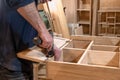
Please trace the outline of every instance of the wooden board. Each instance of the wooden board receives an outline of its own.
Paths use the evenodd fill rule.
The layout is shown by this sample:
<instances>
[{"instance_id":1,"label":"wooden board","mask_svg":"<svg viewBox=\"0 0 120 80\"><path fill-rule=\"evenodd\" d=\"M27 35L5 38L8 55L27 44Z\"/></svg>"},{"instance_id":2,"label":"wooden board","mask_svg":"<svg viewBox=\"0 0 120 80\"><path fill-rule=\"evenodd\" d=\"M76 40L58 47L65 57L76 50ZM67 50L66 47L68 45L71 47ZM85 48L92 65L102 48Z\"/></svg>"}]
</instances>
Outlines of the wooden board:
<instances>
[{"instance_id":1,"label":"wooden board","mask_svg":"<svg viewBox=\"0 0 120 80\"><path fill-rule=\"evenodd\" d=\"M114 46L102 45L92 45L91 50L94 50L105 51L118 52L119 52L119 47L118 46Z\"/></svg>"},{"instance_id":2,"label":"wooden board","mask_svg":"<svg viewBox=\"0 0 120 80\"><path fill-rule=\"evenodd\" d=\"M93 41L90 42L90 43L81 57L77 63L78 64L87 63L88 61L87 62L88 58L87 55L88 57L88 52L91 48L92 44L93 46ZM85 58L85 59L84 60L84 58Z\"/></svg>"},{"instance_id":3,"label":"wooden board","mask_svg":"<svg viewBox=\"0 0 120 80\"><path fill-rule=\"evenodd\" d=\"M63 34L61 35L65 38L70 38L69 32L66 19L65 14L63 10L63 8L62 1L60 0L53 0L49 2L49 7L51 15L51 16L53 19L53 23L55 32L59 34ZM46 12L48 12L48 8L47 8L46 4L44 4L44 8Z\"/></svg>"},{"instance_id":4,"label":"wooden board","mask_svg":"<svg viewBox=\"0 0 120 80\"><path fill-rule=\"evenodd\" d=\"M105 51L89 51L87 55L88 55L87 59L88 57L87 61L88 59L88 64L91 65L97 65L100 66L98 65L102 66L106 66L115 67L119 67L119 54L115 52L111 52L107 51L109 52Z\"/></svg>"},{"instance_id":5,"label":"wooden board","mask_svg":"<svg viewBox=\"0 0 120 80\"><path fill-rule=\"evenodd\" d=\"M96 66L82 65L73 63L57 62L47 62L47 78L51 79L52 80L119 80L120 78L119 73L120 75L120 69L116 68L106 67L100 66Z\"/></svg>"},{"instance_id":6,"label":"wooden board","mask_svg":"<svg viewBox=\"0 0 120 80\"><path fill-rule=\"evenodd\" d=\"M44 52L42 52L42 49L35 46L36 47L34 47L30 49L28 49L18 53L17 54L18 57L24 59L31 61L41 63L39 62L43 62L47 59L45 55L44 56Z\"/></svg>"},{"instance_id":7,"label":"wooden board","mask_svg":"<svg viewBox=\"0 0 120 80\"><path fill-rule=\"evenodd\" d=\"M97 33L97 27L98 19L97 21L98 17L97 19L98 15L98 11L97 13L98 10L99 0L93 0L93 6L92 6L94 9L92 15L93 16L92 19L92 35L94 35L94 37Z\"/></svg>"},{"instance_id":8,"label":"wooden board","mask_svg":"<svg viewBox=\"0 0 120 80\"><path fill-rule=\"evenodd\" d=\"M44 54L45 53L42 48L35 46L33 47L18 53L17 54L18 57L23 59L30 60L31 61L40 63L41 62L45 62L47 58ZM69 41L69 39L57 37L54 37L54 43L58 48L62 49L66 43L67 44Z\"/></svg>"},{"instance_id":9,"label":"wooden board","mask_svg":"<svg viewBox=\"0 0 120 80\"><path fill-rule=\"evenodd\" d=\"M72 40L66 47L70 48L74 48L85 49L87 48L91 41L87 40Z\"/></svg>"},{"instance_id":10,"label":"wooden board","mask_svg":"<svg viewBox=\"0 0 120 80\"><path fill-rule=\"evenodd\" d=\"M76 21L76 7L75 3L76 5L76 0L62 0L63 6L64 8L65 6L65 12L66 18L68 23L75 23Z\"/></svg>"},{"instance_id":11,"label":"wooden board","mask_svg":"<svg viewBox=\"0 0 120 80\"><path fill-rule=\"evenodd\" d=\"M118 37L114 37L100 36L86 36L78 35L74 35L70 37L72 38L70 39L79 40L93 40L95 45L105 45L118 46L120 45L120 38Z\"/></svg>"},{"instance_id":12,"label":"wooden board","mask_svg":"<svg viewBox=\"0 0 120 80\"><path fill-rule=\"evenodd\" d=\"M68 48L64 48L63 51L63 61L66 62L70 62L77 63L80 58L83 54L85 50L83 49L78 49Z\"/></svg>"}]
</instances>

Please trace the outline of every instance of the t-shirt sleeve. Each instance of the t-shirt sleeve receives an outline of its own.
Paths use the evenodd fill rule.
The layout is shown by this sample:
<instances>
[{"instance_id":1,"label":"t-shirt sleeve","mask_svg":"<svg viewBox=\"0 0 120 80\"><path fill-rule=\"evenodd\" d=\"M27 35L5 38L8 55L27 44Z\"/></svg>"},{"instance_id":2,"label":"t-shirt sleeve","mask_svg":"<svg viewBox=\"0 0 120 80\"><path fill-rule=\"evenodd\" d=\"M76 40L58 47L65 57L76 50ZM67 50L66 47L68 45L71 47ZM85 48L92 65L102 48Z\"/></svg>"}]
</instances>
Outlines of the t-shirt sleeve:
<instances>
[{"instance_id":1,"label":"t-shirt sleeve","mask_svg":"<svg viewBox=\"0 0 120 80\"><path fill-rule=\"evenodd\" d=\"M12 8L18 9L20 7L26 6L26 5L31 3L35 1L33 0L6 0L7 4Z\"/></svg>"}]
</instances>

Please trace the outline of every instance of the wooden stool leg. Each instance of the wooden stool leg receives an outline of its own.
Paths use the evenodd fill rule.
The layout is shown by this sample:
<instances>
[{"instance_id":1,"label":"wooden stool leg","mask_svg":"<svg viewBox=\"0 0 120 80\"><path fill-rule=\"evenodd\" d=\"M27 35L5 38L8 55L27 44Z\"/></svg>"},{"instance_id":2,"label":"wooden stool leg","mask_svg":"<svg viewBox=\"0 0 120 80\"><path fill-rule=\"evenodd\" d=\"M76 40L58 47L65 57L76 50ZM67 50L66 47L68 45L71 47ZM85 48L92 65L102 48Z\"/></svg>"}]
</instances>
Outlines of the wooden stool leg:
<instances>
[{"instance_id":1,"label":"wooden stool leg","mask_svg":"<svg viewBox=\"0 0 120 80\"><path fill-rule=\"evenodd\" d=\"M39 63L33 63L33 80L38 80L38 71Z\"/></svg>"}]
</instances>

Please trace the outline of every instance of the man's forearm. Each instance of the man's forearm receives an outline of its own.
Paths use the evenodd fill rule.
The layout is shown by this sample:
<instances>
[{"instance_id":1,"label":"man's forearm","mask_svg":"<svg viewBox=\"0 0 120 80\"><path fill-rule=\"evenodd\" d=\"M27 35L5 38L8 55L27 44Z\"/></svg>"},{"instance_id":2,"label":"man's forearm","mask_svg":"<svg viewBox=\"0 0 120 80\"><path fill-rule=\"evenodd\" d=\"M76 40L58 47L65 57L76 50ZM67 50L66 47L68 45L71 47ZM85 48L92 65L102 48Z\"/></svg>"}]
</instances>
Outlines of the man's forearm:
<instances>
[{"instance_id":1,"label":"man's forearm","mask_svg":"<svg viewBox=\"0 0 120 80\"><path fill-rule=\"evenodd\" d=\"M45 25L41 19L36 7L34 2L18 9L17 11L31 24L38 32L39 34L44 31L46 30L46 29Z\"/></svg>"},{"instance_id":2,"label":"man's forearm","mask_svg":"<svg viewBox=\"0 0 120 80\"><path fill-rule=\"evenodd\" d=\"M42 44L39 44L40 47L47 48L49 50L51 50L53 42L52 36L51 36L47 30L45 25L40 16L38 12L34 2L18 9L17 10L21 15L23 17L37 30L38 34L38 35L41 39L42 40Z\"/></svg>"}]
</instances>

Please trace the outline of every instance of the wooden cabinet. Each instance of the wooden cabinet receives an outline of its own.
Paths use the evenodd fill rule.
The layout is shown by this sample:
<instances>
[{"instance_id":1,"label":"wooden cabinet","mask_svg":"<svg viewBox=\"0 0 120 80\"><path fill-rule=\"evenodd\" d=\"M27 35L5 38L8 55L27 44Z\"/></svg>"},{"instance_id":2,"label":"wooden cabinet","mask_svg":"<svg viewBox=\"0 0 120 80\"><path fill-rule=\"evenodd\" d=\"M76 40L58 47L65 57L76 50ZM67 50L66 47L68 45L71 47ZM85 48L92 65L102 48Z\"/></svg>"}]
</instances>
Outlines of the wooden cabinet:
<instances>
[{"instance_id":1,"label":"wooden cabinet","mask_svg":"<svg viewBox=\"0 0 120 80\"><path fill-rule=\"evenodd\" d=\"M119 58L120 60L119 53L119 49L120 43L119 45L120 39L120 38L113 37L109 37L85 36L71 36L72 41L70 41L70 43L63 48L63 62L56 62L48 61L46 65L47 65L47 78L50 80L120 80L120 75L119 77L120 71L120 63Z\"/></svg>"},{"instance_id":2,"label":"wooden cabinet","mask_svg":"<svg viewBox=\"0 0 120 80\"><path fill-rule=\"evenodd\" d=\"M69 7L65 8L69 11L66 15L67 15L68 23L71 24L71 23L76 25L69 26L71 27L75 27L75 28L73 28L71 32L76 35L96 35L111 36L111 35L114 36L120 36L120 1L118 0L89 0L71 0L67 2L65 3L71 7ZM75 4L75 6L72 5ZM69 2L69 4L67 3ZM73 13L75 14L72 14ZM77 17L74 17L75 16ZM77 29L76 27L77 26Z\"/></svg>"},{"instance_id":3,"label":"wooden cabinet","mask_svg":"<svg viewBox=\"0 0 120 80\"><path fill-rule=\"evenodd\" d=\"M98 4L99 7L97 12L98 16L97 18L98 18L97 22L98 20L97 27L98 31L98 35L103 36L120 36L120 1L118 0L109 0L111 1L105 0L99 0L99 6Z\"/></svg>"},{"instance_id":4,"label":"wooden cabinet","mask_svg":"<svg viewBox=\"0 0 120 80\"><path fill-rule=\"evenodd\" d=\"M113 36L120 36L120 10L98 10L98 35L102 35Z\"/></svg>"},{"instance_id":5,"label":"wooden cabinet","mask_svg":"<svg viewBox=\"0 0 120 80\"><path fill-rule=\"evenodd\" d=\"M91 34L91 30L92 18L91 19L92 15L91 16L92 12L92 0L77 0L76 2L77 6L76 4L77 7L76 12L77 16L76 14L77 18L77 24L78 22L79 26L82 26L83 30L83 34L90 35Z\"/></svg>"}]
</instances>

